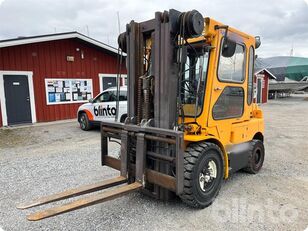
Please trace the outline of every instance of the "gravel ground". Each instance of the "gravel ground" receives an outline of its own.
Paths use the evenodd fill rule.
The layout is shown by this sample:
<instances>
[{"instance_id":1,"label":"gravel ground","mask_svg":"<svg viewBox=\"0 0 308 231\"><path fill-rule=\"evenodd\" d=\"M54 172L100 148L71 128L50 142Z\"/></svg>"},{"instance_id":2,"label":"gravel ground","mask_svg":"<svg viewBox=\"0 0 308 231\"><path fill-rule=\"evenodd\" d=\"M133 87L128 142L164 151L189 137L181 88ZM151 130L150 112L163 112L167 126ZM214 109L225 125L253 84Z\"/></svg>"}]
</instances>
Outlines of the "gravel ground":
<instances>
[{"instance_id":1,"label":"gravel ground","mask_svg":"<svg viewBox=\"0 0 308 231\"><path fill-rule=\"evenodd\" d=\"M109 168L100 166L100 134L98 130L84 132L79 129L76 122L19 128L10 130L0 128L0 229L9 230L167 230L249 230L304 230L308 225L308 127L308 102L303 95L268 102L263 108L266 121L266 157L263 169L256 175L251 175L241 172L234 174L223 185L219 195L212 206L202 210L190 209L178 200L167 202L157 201L139 193L134 193L118 199L36 222L30 222L26 220L26 214L51 206L47 205L25 211L15 209L16 204L46 195L81 185L95 182L116 176L117 172ZM113 143L110 148L113 154L117 153L118 145Z\"/></svg>"}]
</instances>

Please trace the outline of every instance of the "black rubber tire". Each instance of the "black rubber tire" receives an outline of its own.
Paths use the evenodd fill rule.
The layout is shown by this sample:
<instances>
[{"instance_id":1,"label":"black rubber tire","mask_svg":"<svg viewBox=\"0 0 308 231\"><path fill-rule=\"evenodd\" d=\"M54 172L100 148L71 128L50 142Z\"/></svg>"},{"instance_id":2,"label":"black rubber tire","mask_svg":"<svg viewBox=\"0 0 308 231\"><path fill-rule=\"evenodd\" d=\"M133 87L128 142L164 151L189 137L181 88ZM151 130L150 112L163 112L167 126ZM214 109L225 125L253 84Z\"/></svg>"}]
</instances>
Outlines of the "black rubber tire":
<instances>
[{"instance_id":1,"label":"black rubber tire","mask_svg":"<svg viewBox=\"0 0 308 231\"><path fill-rule=\"evenodd\" d=\"M207 142L202 142L200 143L194 143L188 146L184 154L184 189L183 193L180 197L184 203L192 207L199 208L204 208L212 204L215 198L218 194L222 184L223 179L224 171L223 157L221 149L216 144ZM205 192L201 188L199 181L199 175L203 168L205 170L205 164L212 159L215 162L217 170L217 176L210 184L210 189Z\"/></svg>"},{"instance_id":2,"label":"black rubber tire","mask_svg":"<svg viewBox=\"0 0 308 231\"><path fill-rule=\"evenodd\" d=\"M263 165L265 155L265 151L264 146L262 141L258 140L252 140L251 142L248 159L248 163L247 167L243 169L245 171L252 174L256 174L259 172Z\"/></svg>"},{"instance_id":3,"label":"black rubber tire","mask_svg":"<svg viewBox=\"0 0 308 231\"><path fill-rule=\"evenodd\" d=\"M92 127L88 118L87 114L85 113L81 113L79 117L79 121L78 119L80 126L80 128L85 131L87 131L91 129Z\"/></svg>"},{"instance_id":4,"label":"black rubber tire","mask_svg":"<svg viewBox=\"0 0 308 231\"><path fill-rule=\"evenodd\" d=\"M127 114L123 114L120 119L120 123L124 123L126 118L127 118Z\"/></svg>"}]
</instances>

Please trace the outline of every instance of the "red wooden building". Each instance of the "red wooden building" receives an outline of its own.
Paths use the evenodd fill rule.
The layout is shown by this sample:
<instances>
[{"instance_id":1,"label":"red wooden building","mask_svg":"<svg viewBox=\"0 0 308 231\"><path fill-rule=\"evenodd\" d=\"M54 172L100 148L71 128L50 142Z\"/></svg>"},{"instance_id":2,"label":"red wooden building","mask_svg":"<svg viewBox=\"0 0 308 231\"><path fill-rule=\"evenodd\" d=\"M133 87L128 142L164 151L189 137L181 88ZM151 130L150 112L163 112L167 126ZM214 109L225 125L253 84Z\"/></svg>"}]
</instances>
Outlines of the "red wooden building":
<instances>
[{"instance_id":1,"label":"red wooden building","mask_svg":"<svg viewBox=\"0 0 308 231\"><path fill-rule=\"evenodd\" d=\"M254 84L255 88L255 102L260 103L267 103L269 94L269 80L272 79L276 79L276 77L270 72L266 69L264 68L255 72Z\"/></svg>"},{"instance_id":2,"label":"red wooden building","mask_svg":"<svg viewBox=\"0 0 308 231\"><path fill-rule=\"evenodd\" d=\"M75 118L77 110L80 104L84 103L107 87L114 86L116 78L117 68L117 49L109 46L98 41L76 32L65 33L13 39L0 41L0 127L14 124L43 122ZM126 72L123 64L122 70Z\"/></svg>"}]
</instances>

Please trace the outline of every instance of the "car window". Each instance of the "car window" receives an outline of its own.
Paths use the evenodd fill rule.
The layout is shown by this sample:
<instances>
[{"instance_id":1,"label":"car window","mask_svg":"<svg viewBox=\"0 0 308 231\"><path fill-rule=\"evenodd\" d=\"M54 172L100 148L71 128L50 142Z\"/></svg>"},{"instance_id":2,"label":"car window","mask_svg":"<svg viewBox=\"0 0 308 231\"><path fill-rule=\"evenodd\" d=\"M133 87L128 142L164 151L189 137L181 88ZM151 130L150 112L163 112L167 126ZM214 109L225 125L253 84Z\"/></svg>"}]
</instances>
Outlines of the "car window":
<instances>
[{"instance_id":1,"label":"car window","mask_svg":"<svg viewBox=\"0 0 308 231\"><path fill-rule=\"evenodd\" d=\"M119 100L120 101L127 101L127 91L120 91Z\"/></svg>"},{"instance_id":2,"label":"car window","mask_svg":"<svg viewBox=\"0 0 308 231\"><path fill-rule=\"evenodd\" d=\"M95 99L95 103L105 102L109 102L117 100L116 99L116 97L113 91L108 91L106 92L105 92L100 95Z\"/></svg>"},{"instance_id":3,"label":"car window","mask_svg":"<svg viewBox=\"0 0 308 231\"><path fill-rule=\"evenodd\" d=\"M99 95L94 101L95 103L106 102L116 101L116 99L117 95L116 97L117 92L115 91L109 91L105 92ZM120 91L119 100L120 101L127 101L127 91Z\"/></svg>"}]
</instances>

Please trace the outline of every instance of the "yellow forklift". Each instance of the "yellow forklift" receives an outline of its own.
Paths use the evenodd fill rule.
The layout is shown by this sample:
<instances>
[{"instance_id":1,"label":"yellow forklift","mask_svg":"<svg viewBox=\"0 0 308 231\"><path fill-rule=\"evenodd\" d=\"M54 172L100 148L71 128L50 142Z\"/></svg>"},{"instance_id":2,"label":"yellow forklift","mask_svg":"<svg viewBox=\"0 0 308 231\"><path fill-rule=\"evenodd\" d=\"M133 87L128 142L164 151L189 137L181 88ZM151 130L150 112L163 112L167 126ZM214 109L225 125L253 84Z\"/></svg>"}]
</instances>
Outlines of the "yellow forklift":
<instances>
[{"instance_id":1,"label":"yellow forklift","mask_svg":"<svg viewBox=\"0 0 308 231\"><path fill-rule=\"evenodd\" d=\"M181 12L173 10L155 13L155 18L139 23L132 21L126 26L126 31L118 36L119 49L128 54L125 58L128 74L128 112L125 122L101 122L101 161L103 166L108 166L120 171L119 177L84 186L46 197L18 206L20 210L96 191L100 192L64 205L31 214L27 218L31 220L38 220L113 199L133 191L140 190L158 199L168 200L178 195L189 207L204 208L211 204L220 190L223 180L228 178L230 174L242 169L255 175L261 169L264 159L263 133L264 125L262 112L254 101L254 85L253 87L255 49L260 46L260 38L252 36L209 18L205 18L196 10ZM121 140L120 159L108 155L108 142L113 139ZM114 186L119 186L105 191L99 191Z\"/></svg>"}]
</instances>

